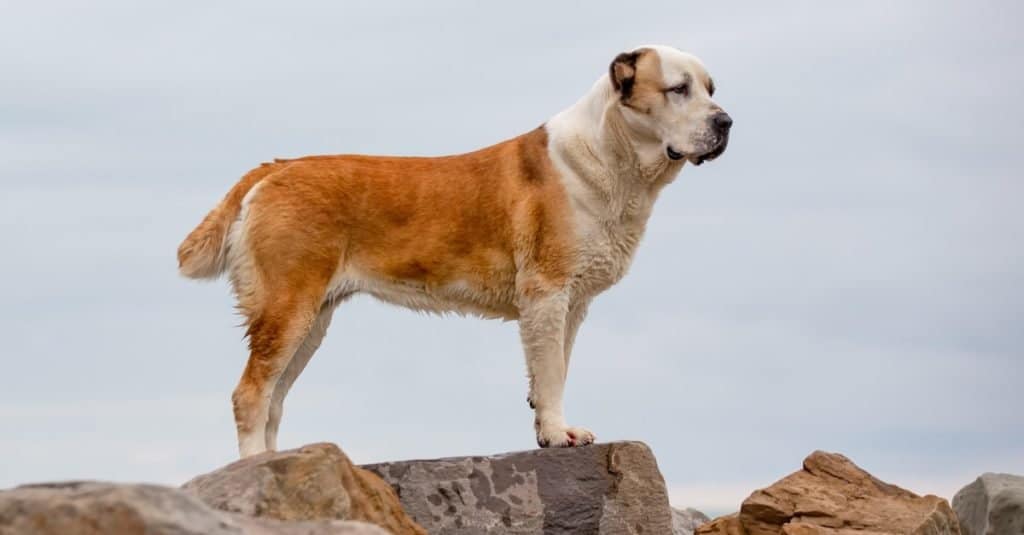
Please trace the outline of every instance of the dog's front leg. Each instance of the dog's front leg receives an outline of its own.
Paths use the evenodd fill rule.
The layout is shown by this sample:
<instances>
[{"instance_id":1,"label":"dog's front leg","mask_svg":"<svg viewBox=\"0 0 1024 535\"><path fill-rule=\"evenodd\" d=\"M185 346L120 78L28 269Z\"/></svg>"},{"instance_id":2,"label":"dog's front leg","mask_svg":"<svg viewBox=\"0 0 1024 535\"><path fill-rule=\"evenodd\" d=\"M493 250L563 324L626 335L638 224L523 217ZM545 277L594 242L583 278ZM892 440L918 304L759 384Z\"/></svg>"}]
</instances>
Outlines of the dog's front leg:
<instances>
[{"instance_id":1,"label":"dog's front leg","mask_svg":"<svg viewBox=\"0 0 1024 535\"><path fill-rule=\"evenodd\" d=\"M563 395L567 363L564 357L566 347L567 317L569 310L569 299L563 292L532 299L521 307L519 323L530 379L530 397L535 409L535 428L538 444L542 447L560 447L590 444L594 441L594 435L588 430L567 425L563 412Z\"/></svg>"}]
</instances>

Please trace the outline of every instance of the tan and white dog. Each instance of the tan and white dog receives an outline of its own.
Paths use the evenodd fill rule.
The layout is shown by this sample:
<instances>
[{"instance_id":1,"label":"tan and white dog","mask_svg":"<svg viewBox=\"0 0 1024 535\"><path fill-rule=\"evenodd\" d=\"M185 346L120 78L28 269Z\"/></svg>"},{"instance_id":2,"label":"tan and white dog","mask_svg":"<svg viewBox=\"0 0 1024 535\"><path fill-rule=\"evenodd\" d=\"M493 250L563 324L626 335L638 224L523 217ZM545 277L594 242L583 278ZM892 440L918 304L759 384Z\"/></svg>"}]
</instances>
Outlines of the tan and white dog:
<instances>
[{"instance_id":1,"label":"tan and white dog","mask_svg":"<svg viewBox=\"0 0 1024 535\"><path fill-rule=\"evenodd\" d=\"M246 322L251 355L232 397L240 452L243 457L274 449L285 396L320 344L336 306L358 292L416 310L518 320L530 379L529 402L535 409L535 435L541 447L585 445L595 441L591 431L569 425L563 418L563 389L574 339L592 298L619 280L628 268L660 190L673 180L687 161L698 165L723 153L732 120L712 99L714 84L698 58L666 46L645 46L617 56L608 70L581 100L529 133L471 153L444 157L401 157L336 155L274 160L247 173L182 243L177 254L183 276L209 279L228 272Z\"/></svg>"}]
</instances>

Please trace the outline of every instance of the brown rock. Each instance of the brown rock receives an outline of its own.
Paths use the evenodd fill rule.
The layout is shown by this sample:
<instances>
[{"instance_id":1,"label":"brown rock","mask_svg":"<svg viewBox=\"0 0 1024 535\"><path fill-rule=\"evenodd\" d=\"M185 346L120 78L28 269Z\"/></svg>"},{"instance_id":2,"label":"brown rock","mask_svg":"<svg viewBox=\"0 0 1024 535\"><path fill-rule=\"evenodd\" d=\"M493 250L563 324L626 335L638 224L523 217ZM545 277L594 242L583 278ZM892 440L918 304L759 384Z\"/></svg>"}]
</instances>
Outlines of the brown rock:
<instances>
[{"instance_id":1,"label":"brown rock","mask_svg":"<svg viewBox=\"0 0 1024 535\"><path fill-rule=\"evenodd\" d=\"M367 522L386 528L396 535L426 535L426 531L407 516L392 488L373 473L353 465L346 455L334 444L321 443L281 452L269 452L240 460L216 471L196 477L182 488L214 508L256 517L264 517L282 520L345 519Z\"/></svg>"},{"instance_id":2,"label":"brown rock","mask_svg":"<svg viewBox=\"0 0 1024 535\"><path fill-rule=\"evenodd\" d=\"M694 531L694 535L745 535L745 532L739 520L738 513L733 514L717 518L706 524L699 527Z\"/></svg>"},{"instance_id":3,"label":"brown rock","mask_svg":"<svg viewBox=\"0 0 1024 535\"><path fill-rule=\"evenodd\" d=\"M181 490L157 485L92 482L62 482L27 485L0 493L0 535L327 535L386 535L386 531L377 526L361 522L330 520L285 522L271 519L252 518L237 514L214 510Z\"/></svg>"},{"instance_id":4,"label":"brown rock","mask_svg":"<svg viewBox=\"0 0 1024 535\"><path fill-rule=\"evenodd\" d=\"M878 480L841 455L817 451L805 458L802 469L764 489L756 491L744 501L738 514L718 519L699 528L695 533L703 535L734 535L903 534L930 535L961 534L956 517L946 500L930 495L922 497L896 486Z\"/></svg>"}]
</instances>

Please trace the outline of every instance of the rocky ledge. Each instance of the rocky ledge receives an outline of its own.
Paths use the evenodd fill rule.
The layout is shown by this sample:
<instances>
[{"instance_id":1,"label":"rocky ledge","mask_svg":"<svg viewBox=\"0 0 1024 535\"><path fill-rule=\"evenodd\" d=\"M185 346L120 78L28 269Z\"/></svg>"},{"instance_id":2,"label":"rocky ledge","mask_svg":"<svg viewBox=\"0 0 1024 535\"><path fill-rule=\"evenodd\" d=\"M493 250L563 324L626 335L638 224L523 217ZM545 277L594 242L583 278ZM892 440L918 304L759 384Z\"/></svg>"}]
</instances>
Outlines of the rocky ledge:
<instances>
[{"instance_id":1,"label":"rocky ledge","mask_svg":"<svg viewBox=\"0 0 1024 535\"><path fill-rule=\"evenodd\" d=\"M664 482L654 456L646 445L638 442L619 442L566 449L542 449L485 457L467 457L386 463L365 466L379 475L397 491L405 511L432 534L442 535L505 534L671 534L673 518Z\"/></svg>"},{"instance_id":2,"label":"rocky ledge","mask_svg":"<svg viewBox=\"0 0 1024 535\"><path fill-rule=\"evenodd\" d=\"M214 510L196 498L178 489L156 485L91 482L67 482L50 484L28 485L0 493L0 535L241 535L388 535L386 530L367 523L335 520L301 521L289 522L253 517Z\"/></svg>"},{"instance_id":3,"label":"rocky ledge","mask_svg":"<svg viewBox=\"0 0 1024 535\"><path fill-rule=\"evenodd\" d=\"M426 535L426 531L407 516L392 489L373 473L353 465L347 456L334 444L321 443L281 452L270 452L243 459L210 473L198 476L181 487L212 508L253 517L290 521L299 520L342 519L362 521L383 527L395 535Z\"/></svg>"},{"instance_id":4,"label":"rocky ledge","mask_svg":"<svg viewBox=\"0 0 1024 535\"><path fill-rule=\"evenodd\" d=\"M575 448L536 450L491 456L387 463L358 467L334 444L315 444L294 450L256 455L195 478L179 489L150 485L128 485L94 482L29 485L0 493L0 535L103 533L161 535L222 534L393 535L496 534L689 534L700 513L670 509L665 486L651 450L640 442L620 442Z\"/></svg>"},{"instance_id":5,"label":"rocky ledge","mask_svg":"<svg viewBox=\"0 0 1024 535\"><path fill-rule=\"evenodd\" d=\"M1024 535L1024 477L987 473L958 493L952 508L944 498L916 494L877 479L840 454L816 452L805 458L802 469L747 497L736 514L710 520L698 511L671 508L657 463L649 448L640 442L619 442L567 449L535 450L498 455L395 462L357 467L333 444L314 444L299 449L254 456L192 479L180 489L153 485L75 482L28 485L0 492L0 535L40 534L237 535L473 535L477 534L682 535L709 535L870 535L893 534L936 535Z\"/></svg>"}]
</instances>

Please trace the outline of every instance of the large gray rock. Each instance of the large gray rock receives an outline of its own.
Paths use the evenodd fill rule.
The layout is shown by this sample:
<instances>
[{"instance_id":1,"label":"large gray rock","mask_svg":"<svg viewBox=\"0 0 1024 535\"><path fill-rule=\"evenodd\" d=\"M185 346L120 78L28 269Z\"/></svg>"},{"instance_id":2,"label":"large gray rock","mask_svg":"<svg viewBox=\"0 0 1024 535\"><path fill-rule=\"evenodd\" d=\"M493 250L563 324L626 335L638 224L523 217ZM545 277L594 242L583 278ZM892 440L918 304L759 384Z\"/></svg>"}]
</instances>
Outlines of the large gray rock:
<instances>
[{"instance_id":1,"label":"large gray rock","mask_svg":"<svg viewBox=\"0 0 1024 535\"><path fill-rule=\"evenodd\" d=\"M1007 474L986 473L959 491L953 499L952 506L958 517L961 530L964 535L1024 535L1024 477Z\"/></svg>"},{"instance_id":2,"label":"large gray rock","mask_svg":"<svg viewBox=\"0 0 1024 535\"><path fill-rule=\"evenodd\" d=\"M672 535L692 535L697 528L711 520L708 516L693 508L679 509L673 507L671 510L672 516Z\"/></svg>"},{"instance_id":3,"label":"large gray rock","mask_svg":"<svg viewBox=\"0 0 1024 535\"><path fill-rule=\"evenodd\" d=\"M433 535L573 534L577 535L668 534L672 533L672 517L664 482L653 455L647 446L638 442L619 442L572 448L530 450L487 457L468 457L394 462L364 466L379 475L395 489L407 513Z\"/></svg>"},{"instance_id":4,"label":"large gray rock","mask_svg":"<svg viewBox=\"0 0 1024 535\"><path fill-rule=\"evenodd\" d=\"M319 443L279 452L267 452L240 460L209 473L196 477L183 486L184 490L214 508L250 516L271 518L279 520L357 520L378 525L397 535L426 535L425 531L404 513L397 497L390 486L373 473L353 465L347 456L335 444Z\"/></svg>"},{"instance_id":5,"label":"large gray rock","mask_svg":"<svg viewBox=\"0 0 1024 535\"><path fill-rule=\"evenodd\" d=\"M0 492L0 535L295 535L388 535L387 531L369 524L346 521L311 521L289 522L255 518L213 510L195 498L177 489L155 485L90 482L64 482L21 486L12 490Z\"/></svg>"}]
</instances>

